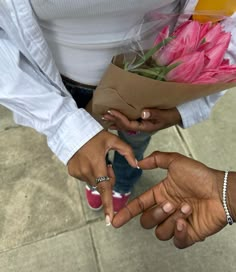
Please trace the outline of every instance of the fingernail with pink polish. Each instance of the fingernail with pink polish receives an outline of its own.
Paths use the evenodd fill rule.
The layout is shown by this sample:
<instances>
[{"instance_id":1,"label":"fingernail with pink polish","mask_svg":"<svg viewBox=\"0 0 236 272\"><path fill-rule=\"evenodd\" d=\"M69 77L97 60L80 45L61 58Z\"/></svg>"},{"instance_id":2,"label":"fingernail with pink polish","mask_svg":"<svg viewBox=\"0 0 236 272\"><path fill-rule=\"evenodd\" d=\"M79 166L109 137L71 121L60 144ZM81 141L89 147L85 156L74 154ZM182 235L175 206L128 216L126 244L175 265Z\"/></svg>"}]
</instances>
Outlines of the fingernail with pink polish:
<instances>
[{"instance_id":1,"label":"fingernail with pink polish","mask_svg":"<svg viewBox=\"0 0 236 272\"><path fill-rule=\"evenodd\" d=\"M163 206L163 210L167 213L171 212L173 209L173 207L171 203L167 203Z\"/></svg>"},{"instance_id":2,"label":"fingernail with pink polish","mask_svg":"<svg viewBox=\"0 0 236 272\"><path fill-rule=\"evenodd\" d=\"M191 209L189 205L183 205L181 208L181 212L184 214L188 214L189 213Z\"/></svg>"},{"instance_id":3,"label":"fingernail with pink polish","mask_svg":"<svg viewBox=\"0 0 236 272\"><path fill-rule=\"evenodd\" d=\"M183 231L183 224L179 222L177 222L177 230L179 231Z\"/></svg>"}]
</instances>

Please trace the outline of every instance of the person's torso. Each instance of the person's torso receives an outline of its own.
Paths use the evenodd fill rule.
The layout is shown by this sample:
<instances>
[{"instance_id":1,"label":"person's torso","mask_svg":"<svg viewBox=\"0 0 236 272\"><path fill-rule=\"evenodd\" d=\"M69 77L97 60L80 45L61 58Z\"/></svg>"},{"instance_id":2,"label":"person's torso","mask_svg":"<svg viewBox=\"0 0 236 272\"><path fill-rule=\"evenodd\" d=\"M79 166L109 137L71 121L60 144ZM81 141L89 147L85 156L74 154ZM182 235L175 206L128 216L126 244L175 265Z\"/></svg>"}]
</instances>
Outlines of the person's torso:
<instances>
[{"instance_id":1,"label":"person's torso","mask_svg":"<svg viewBox=\"0 0 236 272\"><path fill-rule=\"evenodd\" d=\"M60 72L71 79L87 84L97 84L107 66L111 60L112 56L118 53L122 44L123 39L133 25L140 20L146 12L158 8L164 13L179 12L179 0L88 0L53 0L49 1L35 0L30 0L33 9L38 19L46 40L48 43Z\"/></svg>"}]
</instances>

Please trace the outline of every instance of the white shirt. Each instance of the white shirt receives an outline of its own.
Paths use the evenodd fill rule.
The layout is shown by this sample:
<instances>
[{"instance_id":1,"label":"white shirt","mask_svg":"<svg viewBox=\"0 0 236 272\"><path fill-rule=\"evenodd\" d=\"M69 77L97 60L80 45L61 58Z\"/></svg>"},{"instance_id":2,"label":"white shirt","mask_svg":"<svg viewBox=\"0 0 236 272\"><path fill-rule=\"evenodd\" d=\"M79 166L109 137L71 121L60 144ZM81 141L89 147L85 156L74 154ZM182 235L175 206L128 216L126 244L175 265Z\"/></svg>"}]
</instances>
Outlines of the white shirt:
<instances>
[{"instance_id":1,"label":"white shirt","mask_svg":"<svg viewBox=\"0 0 236 272\"><path fill-rule=\"evenodd\" d=\"M158 6L161 13L169 12L170 13L178 13L180 9L179 1L173 0L147 0L143 1L111 0L102 1L94 0L90 1L84 0L76 0L72 1L60 0L45 1L37 0L31 0L32 7L39 19L39 23L43 31L44 36L52 52L55 61L60 73L74 80L85 84L94 85L98 84L105 70L111 61L112 57L120 53L126 36L135 23L141 20L144 14Z\"/></svg>"},{"instance_id":2,"label":"white shirt","mask_svg":"<svg viewBox=\"0 0 236 272\"><path fill-rule=\"evenodd\" d=\"M60 74L32 10L29 0L8 0L0 2L0 87L0 103L13 111L17 123L34 128L39 132L44 134L47 138L48 145L60 160L66 164L76 151L99 132L103 129L100 124L93 119L85 110L77 108L75 103L61 81ZM193 101L182 105L178 108L182 117L184 128L207 118L211 109L221 94L216 94L211 96ZM75 2L82 3L85 5L91 4L91 10L97 9L97 16L103 16L102 10L100 4L105 2L107 7L111 7L110 14L115 6L111 4L117 3L116 7L125 10L131 2L139 5L144 2L148 9L148 2L153 7L153 1L146 1L140 0L132 1L125 0L121 1L113 0L80 0ZM55 10L63 16L65 6L62 1L57 0L61 5L58 9L53 9L46 8L49 18L53 10ZM188 4L194 6L197 1L193 0L186 0ZM65 1L67 7L75 1ZM165 4L174 2L172 1L164 0ZM164 1L156 0L157 4ZM132 7L129 10L131 17L132 11ZM46 3L50 3L54 1L43 1ZM120 18L123 24L123 17ZM37 10L36 5L33 9Z\"/></svg>"}]
</instances>

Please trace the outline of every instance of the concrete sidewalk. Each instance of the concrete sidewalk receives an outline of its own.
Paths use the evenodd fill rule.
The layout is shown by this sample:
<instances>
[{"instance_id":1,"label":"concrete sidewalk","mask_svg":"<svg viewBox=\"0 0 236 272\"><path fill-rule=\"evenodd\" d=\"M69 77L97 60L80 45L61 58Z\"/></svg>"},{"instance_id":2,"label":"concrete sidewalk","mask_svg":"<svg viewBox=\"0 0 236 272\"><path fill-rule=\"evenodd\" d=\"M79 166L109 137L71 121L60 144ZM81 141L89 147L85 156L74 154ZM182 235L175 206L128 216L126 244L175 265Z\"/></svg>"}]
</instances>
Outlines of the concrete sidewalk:
<instances>
[{"instance_id":1,"label":"concrete sidewalk","mask_svg":"<svg viewBox=\"0 0 236 272\"><path fill-rule=\"evenodd\" d=\"M141 228L138 217L122 228L117 230L110 227L106 227L102 212L93 212L87 208L84 197L84 184L68 176L65 166L60 163L50 151L46 145L45 138L30 129L17 126L13 123L11 114L5 109L0 106L0 272L115 272L119 271L138 272L206 272L227 272L236 271L235 255L236 251L236 226L228 227L216 235L186 250L176 250L171 241L163 242L157 240L152 230L148 231ZM176 151L197 159L214 168L236 170L236 123L235 119L236 95L236 88L225 95L216 106L209 120L186 130L174 127L157 133L148 149L147 154L156 149L164 151ZM160 180L166 175L164 170L154 170L145 172L140 183L136 187L134 196L142 192Z\"/></svg>"}]
</instances>

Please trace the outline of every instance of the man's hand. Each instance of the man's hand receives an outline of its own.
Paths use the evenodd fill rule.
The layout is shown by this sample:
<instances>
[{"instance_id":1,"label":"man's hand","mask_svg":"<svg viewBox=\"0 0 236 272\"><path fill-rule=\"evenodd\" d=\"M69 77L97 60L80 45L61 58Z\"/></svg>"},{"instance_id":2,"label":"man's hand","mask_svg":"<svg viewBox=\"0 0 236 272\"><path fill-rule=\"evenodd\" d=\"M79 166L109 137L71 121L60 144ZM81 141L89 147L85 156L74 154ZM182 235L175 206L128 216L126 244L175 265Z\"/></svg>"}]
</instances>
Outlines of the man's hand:
<instances>
[{"instance_id":1,"label":"man's hand","mask_svg":"<svg viewBox=\"0 0 236 272\"><path fill-rule=\"evenodd\" d=\"M112 122L110 129L113 129L127 131L135 131L154 132L170 127L174 125L181 124L181 118L180 114L176 108L162 110L153 108L151 109L146 109L141 112L141 117L138 121L134 121L130 120L124 115L118 111L114 110L109 110L103 117L103 119Z\"/></svg>"},{"instance_id":2,"label":"man's hand","mask_svg":"<svg viewBox=\"0 0 236 272\"><path fill-rule=\"evenodd\" d=\"M169 153L155 152L151 155L138 163L142 169L164 168L168 170L166 178L143 194L132 201L115 216L112 223L114 227L119 227L125 224L132 218L142 212L141 223L144 228L151 228L156 227L155 234L161 240L166 240L174 238L174 244L179 248L185 248L199 241L202 241L209 236L221 230L226 224L226 216L222 204L221 197L222 185L224 177L224 173L210 168L201 163L177 153Z\"/></svg>"},{"instance_id":3,"label":"man's hand","mask_svg":"<svg viewBox=\"0 0 236 272\"><path fill-rule=\"evenodd\" d=\"M112 194L112 188L115 182L115 177L112 168L106 167L105 157L109 150L115 150L125 157L131 166L136 167L137 163L132 151L131 147L122 141L115 135L106 131L102 131L85 144L82 148L80 148L68 162L68 171L70 175L76 178L86 182L92 186L96 186L95 180L99 177L107 176L111 179L108 181L100 182L97 187L100 193L103 204L104 210L105 215L109 215L111 220L113 217Z\"/></svg>"}]
</instances>

